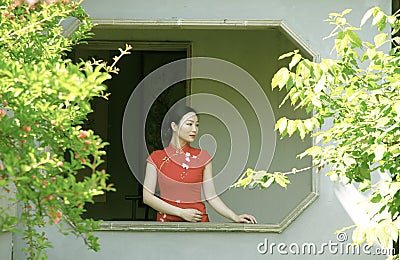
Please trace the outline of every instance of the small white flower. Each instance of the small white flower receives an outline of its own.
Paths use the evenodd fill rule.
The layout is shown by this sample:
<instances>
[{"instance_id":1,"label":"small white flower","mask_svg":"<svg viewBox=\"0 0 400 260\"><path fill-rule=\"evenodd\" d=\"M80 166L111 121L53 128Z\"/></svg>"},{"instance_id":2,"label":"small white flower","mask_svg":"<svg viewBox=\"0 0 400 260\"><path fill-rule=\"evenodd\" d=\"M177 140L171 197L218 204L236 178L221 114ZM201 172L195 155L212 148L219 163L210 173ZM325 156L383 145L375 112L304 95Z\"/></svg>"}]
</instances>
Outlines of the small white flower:
<instances>
[{"instance_id":1,"label":"small white flower","mask_svg":"<svg viewBox=\"0 0 400 260\"><path fill-rule=\"evenodd\" d=\"M182 162L182 166L184 169L188 169L189 167L187 164L183 163Z\"/></svg>"},{"instance_id":2,"label":"small white flower","mask_svg":"<svg viewBox=\"0 0 400 260\"><path fill-rule=\"evenodd\" d=\"M192 155L188 152L186 152L185 155L186 157L190 157Z\"/></svg>"},{"instance_id":3,"label":"small white flower","mask_svg":"<svg viewBox=\"0 0 400 260\"><path fill-rule=\"evenodd\" d=\"M193 159L197 159L197 156L193 155L192 157Z\"/></svg>"},{"instance_id":4,"label":"small white flower","mask_svg":"<svg viewBox=\"0 0 400 260\"><path fill-rule=\"evenodd\" d=\"M190 162L190 158L189 157L185 157L185 160L188 162Z\"/></svg>"}]
</instances>

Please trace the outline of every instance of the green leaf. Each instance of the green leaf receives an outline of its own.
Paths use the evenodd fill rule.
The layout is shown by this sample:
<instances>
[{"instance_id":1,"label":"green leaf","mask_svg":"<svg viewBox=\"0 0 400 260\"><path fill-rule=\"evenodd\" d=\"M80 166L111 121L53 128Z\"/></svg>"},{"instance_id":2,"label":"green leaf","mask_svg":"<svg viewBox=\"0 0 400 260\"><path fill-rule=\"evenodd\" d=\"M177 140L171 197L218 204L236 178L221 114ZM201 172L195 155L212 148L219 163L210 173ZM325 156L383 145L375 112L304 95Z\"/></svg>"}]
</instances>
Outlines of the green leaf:
<instances>
[{"instance_id":1,"label":"green leaf","mask_svg":"<svg viewBox=\"0 0 400 260\"><path fill-rule=\"evenodd\" d=\"M298 121L297 128L299 132L301 138L303 141L306 135L306 130L305 126L302 121L298 120L296 121Z\"/></svg>"},{"instance_id":2,"label":"green leaf","mask_svg":"<svg viewBox=\"0 0 400 260\"><path fill-rule=\"evenodd\" d=\"M345 91L347 96L350 97L355 93L355 89L351 87L347 87Z\"/></svg>"},{"instance_id":3,"label":"green leaf","mask_svg":"<svg viewBox=\"0 0 400 260\"><path fill-rule=\"evenodd\" d=\"M386 41L388 34L384 33L381 33L379 34L374 37L374 41L376 48L377 48L384 44Z\"/></svg>"},{"instance_id":4,"label":"green leaf","mask_svg":"<svg viewBox=\"0 0 400 260\"><path fill-rule=\"evenodd\" d=\"M287 91L291 90L294 85L294 81L293 76L289 74L289 77L286 84L286 90L289 90Z\"/></svg>"},{"instance_id":5,"label":"green leaf","mask_svg":"<svg viewBox=\"0 0 400 260\"><path fill-rule=\"evenodd\" d=\"M320 121L315 117L313 117L309 120L311 120L316 128L320 128Z\"/></svg>"},{"instance_id":6,"label":"green leaf","mask_svg":"<svg viewBox=\"0 0 400 260\"><path fill-rule=\"evenodd\" d=\"M341 16L343 16L351 12L353 10L351 9L345 9L341 14Z\"/></svg>"},{"instance_id":7,"label":"green leaf","mask_svg":"<svg viewBox=\"0 0 400 260\"><path fill-rule=\"evenodd\" d=\"M281 187L285 188L288 186L286 185L290 183L290 182L286 176L279 172L276 172L274 175L274 179L276 183L278 183Z\"/></svg>"},{"instance_id":8,"label":"green leaf","mask_svg":"<svg viewBox=\"0 0 400 260\"><path fill-rule=\"evenodd\" d=\"M375 25L379 23L380 21L381 23L381 20L385 18L385 14L381 11L379 10L374 17L373 22L372 20L372 25Z\"/></svg>"},{"instance_id":9,"label":"green leaf","mask_svg":"<svg viewBox=\"0 0 400 260\"><path fill-rule=\"evenodd\" d=\"M387 25L387 18L386 14L383 18L383 19L380 20L378 24L378 30L382 32L386 27Z\"/></svg>"},{"instance_id":10,"label":"green leaf","mask_svg":"<svg viewBox=\"0 0 400 260\"><path fill-rule=\"evenodd\" d=\"M235 183L235 186L239 187L243 187L244 188L249 185L252 181L252 179L250 175L249 177L243 178L242 178L238 181Z\"/></svg>"},{"instance_id":11,"label":"green leaf","mask_svg":"<svg viewBox=\"0 0 400 260\"><path fill-rule=\"evenodd\" d=\"M294 52L288 52L290 53L286 53L280 56L279 56L278 60L281 60L292 56L296 53Z\"/></svg>"},{"instance_id":12,"label":"green leaf","mask_svg":"<svg viewBox=\"0 0 400 260\"><path fill-rule=\"evenodd\" d=\"M350 43L350 38L347 33L343 32L339 32L337 37L335 40L335 48L338 54L338 55L342 55L342 54L344 50Z\"/></svg>"},{"instance_id":13,"label":"green leaf","mask_svg":"<svg viewBox=\"0 0 400 260\"><path fill-rule=\"evenodd\" d=\"M324 76L322 76L318 81L314 88L314 92L318 93L319 92L323 91L325 89L326 77Z\"/></svg>"},{"instance_id":14,"label":"green leaf","mask_svg":"<svg viewBox=\"0 0 400 260\"><path fill-rule=\"evenodd\" d=\"M397 27L393 28L393 30L391 32L392 35L396 35L400 30L400 27ZM395 40L397 44L398 42L399 44L398 40ZM395 39L397 38L396 36Z\"/></svg>"},{"instance_id":15,"label":"green leaf","mask_svg":"<svg viewBox=\"0 0 400 260\"><path fill-rule=\"evenodd\" d=\"M336 18L336 24L343 26L344 25L347 23L347 19L343 17L340 17Z\"/></svg>"},{"instance_id":16,"label":"green leaf","mask_svg":"<svg viewBox=\"0 0 400 260\"><path fill-rule=\"evenodd\" d=\"M287 131L289 136L292 136L295 131L296 131L298 122L296 119L296 121L294 120L288 120L287 127Z\"/></svg>"},{"instance_id":17,"label":"green leaf","mask_svg":"<svg viewBox=\"0 0 400 260\"><path fill-rule=\"evenodd\" d=\"M362 46L362 41L360 37L355 32L351 30L348 30L347 33L348 37L349 35L350 40L354 45L358 47L362 47L363 45Z\"/></svg>"},{"instance_id":18,"label":"green leaf","mask_svg":"<svg viewBox=\"0 0 400 260\"><path fill-rule=\"evenodd\" d=\"M372 8L368 10L364 15L361 20L360 26L361 28L372 15L375 9L376 8Z\"/></svg>"},{"instance_id":19,"label":"green leaf","mask_svg":"<svg viewBox=\"0 0 400 260\"><path fill-rule=\"evenodd\" d=\"M375 161L378 161L382 160L383 157L386 150L386 146L384 145L377 145L374 149Z\"/></svg>"},{"instance_id":20,"label":"green leaf","mask_svg":"<svg viewBox=\"0 0 400 260\"><path fill-rule=\"evenodd\" d=\"M365 179L364 180L361 184L360 182L360 184L358 188L358 189L360 192L364 192L371 188L371 184L369 180Z\"/></svg>"},{"instance_id":21,"label":"green leaf","mask_svg":"<svg viewBox=\"0 0 400 260\"><path fill-rule=\"evenodd\" d=\"M392 39L396 44L400 44L400 37L398 36L394 37Z\"/></svg>"},{"instance_id":22,"label":"green leaf","mask_svg":"<svg viewBox=\"0 0 400 260\"><path fill-rule=\"evenodd\" d=\"M400 182L393 182L395 183L390 183L389 188L389 193L391 197L394 197L396 193L400 190Z\"/></svg>"},{"instance_id":23,"label":"green leaf","mask_svg":"<svg viewBox=\"0 0 400 260\"><path fill-rule=\"evenodd\" d=\"M281 89L285 86L289 78L289 71L286 67L282 67L282 68L278 70L278 72L274 75L271 83L272 89L273 89L278 86L280 90Z\"/></svg>"},{"instance_id":24,"label":"green leaf","mask_svg":"<svg viewBox=\"0 0 400 260\"><path fill-rule=\"evenodd\" d=\"M275 126L275 130L279 129L279 131L281 134L286 130L287 124L288 121L286 117L281 117L283 118L280 118L277 122Z\"/></svg>"},{"instance_id":25,"label":"green leaf","mask_svg":"<svg viewBox=\"0 0 400 260\"><path fill-rule=\"evenodd\" d=\"M371 179L370 172L368 165L366 163L362 163L360 167L360 176L364 179L369 180Z\"/></svg>"},{"instance_id":26,"label":"green leaf","mask_svg":"<svg viewBox=\"0 0 400 260\"><path fill-rule=\"evenodd\" d=\"M377 55L377 51L374 49L371 48L367 49L366 53L364 54L368 56L368 59L373 60L374 60Z\"/></svg>"},{"instance_id":27,"label":"green leaf","mask_svg":"<svg viewBox=\"0 0 400 260\"><path fill-rule=\"evenodd\" d=\"M396 102L393 107L393 111L398 115L396 116L400 116L400 101L396 101Z\"/></svg>"},{"instance_id":28,"label":"green leaf","mask_svg":"<svg viewBox=\"0 0 400 260\"><path fill-rule=\"evenodd\" d=\"M268 180L261 185L265 188L268 188L274 181L274 179L275 178L272 177L268 178Z\"/></svg>"},{"instance_id":29,"label":"green leaf","mask_svg":"<svg viewBox=\"0 0 400 260\"><path fill-rule=\"evenodd\" d=\"M352 234L352 239L354 243L359 244L360 244L364 242L366 238L365 234L361 229L360 227L356 227Z\"/></svg>"},{"instance_id":30,"label":"green leaf","mask_svg":"<svg viewBox=\"0 0 400 260\"><path fill-rule=\"evenodd\" d=\"M323 151L321 147L319 146L313 146L309 148L304 152L299 155L300 158L302 158L307 155L309 155L313 157L315 157L321 154L322 154Z\"/></svg>"},{"instance_id":31,"label":"green leaf","mask_svg":"<svg viewBox=\"0 0 400 260\"><path fill-rule=\"evenodd\" d=\"M365 235L365 239L368 244L371 245L375 242L377 238L376 237L376 228L374 227L372 228L368 228L364 231Z\"/></svg>"},{"instance_id":32,"label":"green leaf","mask_svg":"<svg viewBox=\"0 0 400 260\"><path fill-rule=\"evenodd\" d=\"M305 119L303 123L305 127L308 131L313 131L314 129L314 124L312 120L310 119Z\"/></svg>"},{"instance_id":33,"label":"green leaf","mask_svg":"<svg viewBox=\"0 0 400 260\"><path fill-rule=\"evenodd\" d=\"M386 126L390 121L391 119L388 117L383 117L379 119L375 122L377 123L376 126L377 128L381 128Z\"/></svg>"},{"instance_id":34,"label":"green leaf","mask_svg":"<svg viewBox=\"0 0 400 260\"><path fill-rule=\"evenodd\" d=\"M376 233L378 240L383 247L383 248L387 248L389 243L389 236L387 232L386 231L386 227L378 227L376 231Z\"/></svg>"},{"instance_id":35,"label":"green leaf","mask_svg":"<svg viewBox=\"0 0 400 260\"><path fill-rule=\"evenodd\" d=\"M345 165L349 166L353 165L357 163L355 159L352 157L351 157L347 154L345 154L343 158L343 161Z\"/></svg>"},{"instance_id":36,"label":"green leaf","mask_svg":"<svg viewBox=\"0 0 400 260\"><path fill-rule=\"evenodd\" d=\"M292 58L292 59L289 65L289 69L292 69L302 58L303 57L299 54L295 54Z\"/></svg>"}]
</instances>

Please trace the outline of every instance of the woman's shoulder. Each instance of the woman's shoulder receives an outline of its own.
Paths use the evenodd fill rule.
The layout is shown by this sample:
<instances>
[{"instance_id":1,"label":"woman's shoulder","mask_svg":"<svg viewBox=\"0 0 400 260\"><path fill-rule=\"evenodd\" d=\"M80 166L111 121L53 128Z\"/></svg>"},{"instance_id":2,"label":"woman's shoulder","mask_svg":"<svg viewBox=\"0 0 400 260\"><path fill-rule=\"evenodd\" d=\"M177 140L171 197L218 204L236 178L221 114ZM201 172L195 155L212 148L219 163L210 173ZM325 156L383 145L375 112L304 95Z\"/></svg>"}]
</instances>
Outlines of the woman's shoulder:
<instances>
[{"instance_id":1,"label":"woman's shoulder","mask_svg":"<svg viewBox=\"0 0 400 260\"><path fill-rule=\"evenodd\" d=\"M156 160L161 158L165 156L165 150L163 149L159 149L161 150L155 150L152 152L150 154L148 158L148 161L151 157L152 160Z\"/></svg>"}]
</instances>

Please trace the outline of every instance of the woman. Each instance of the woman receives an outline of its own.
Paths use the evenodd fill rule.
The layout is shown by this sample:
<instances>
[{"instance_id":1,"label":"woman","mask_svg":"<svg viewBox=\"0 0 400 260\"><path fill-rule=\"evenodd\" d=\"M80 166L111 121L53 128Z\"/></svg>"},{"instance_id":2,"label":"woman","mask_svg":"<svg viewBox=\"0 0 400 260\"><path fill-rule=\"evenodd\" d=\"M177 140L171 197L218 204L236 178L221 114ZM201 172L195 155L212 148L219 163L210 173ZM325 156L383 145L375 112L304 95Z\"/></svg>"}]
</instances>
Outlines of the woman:
<instances>
[{"instance_id":1,"label":"woman","mask_svg":"<svg viewBox=\"0 0 400 260\"><path fill-rule=\"evenodd\" d=\"M169 145L162 150L155 151L147 158L146 174L144 182L143 197L144 203L158 211L157 216L157 221L165 222L170 221L209 222L205 206L201 197L202 188L206 200L212 207L215 211L226 218L239 223L257 223L254 216L247 214L237 215L223 203L216 193L212 178L212 159L207 151L191 147L189 143L193 142L198 132L198 126L199 122L195 110L189 107L177 105L169 111L164 121L163 128L165 138L164 143ZM158 182L160 193L160 197L155 196L155 190Z\"/></svg>"}]
</instances>

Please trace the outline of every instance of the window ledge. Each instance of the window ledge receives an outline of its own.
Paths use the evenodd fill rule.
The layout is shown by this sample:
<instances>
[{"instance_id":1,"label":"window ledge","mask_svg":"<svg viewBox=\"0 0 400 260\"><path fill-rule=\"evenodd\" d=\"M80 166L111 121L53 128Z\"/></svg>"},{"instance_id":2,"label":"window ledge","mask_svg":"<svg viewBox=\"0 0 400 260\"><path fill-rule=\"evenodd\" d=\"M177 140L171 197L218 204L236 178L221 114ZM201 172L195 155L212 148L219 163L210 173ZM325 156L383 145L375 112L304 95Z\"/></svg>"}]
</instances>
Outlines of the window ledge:
<instances>
[{"instance_id":1,"label":"window ledge","mask_svg":"<svg viewBox=\"0 0 400 260\"><path fill-rule=\"evenodd\" d=\"M269 233L281 233L309 206L318 198L318 193L312 191L295 209L278 224L254 224L232 223L224 223L202 222L195 223L185 222L167 222L145 221L103 221L99 226L98 231L121 231L144 232L246 232Z\"/></svg>"},{"instance_id":2,"label":"window ledge","mask_svg":"<svg viewBox=\"0 0 400 260\"><path fill-rule=\"evenodd\" d=\"M253 224L231 223L221 223L201 222L197 223L183 222L177 222L133 221L104 221L99 225L98 231L123 231L146 232L275 232L279 229L279 225L267 224Z\"/></svg>"}]
</instances>

